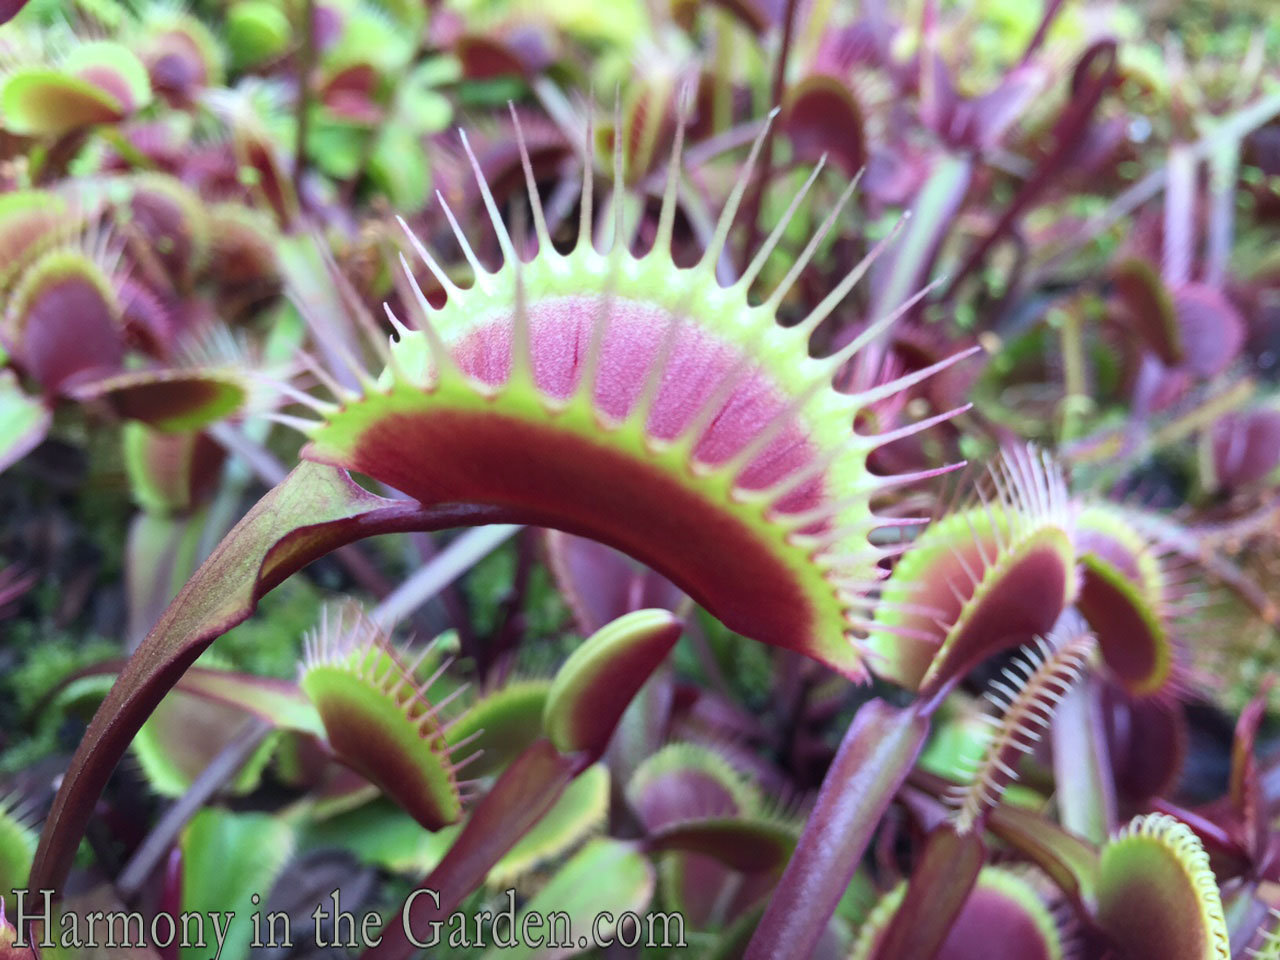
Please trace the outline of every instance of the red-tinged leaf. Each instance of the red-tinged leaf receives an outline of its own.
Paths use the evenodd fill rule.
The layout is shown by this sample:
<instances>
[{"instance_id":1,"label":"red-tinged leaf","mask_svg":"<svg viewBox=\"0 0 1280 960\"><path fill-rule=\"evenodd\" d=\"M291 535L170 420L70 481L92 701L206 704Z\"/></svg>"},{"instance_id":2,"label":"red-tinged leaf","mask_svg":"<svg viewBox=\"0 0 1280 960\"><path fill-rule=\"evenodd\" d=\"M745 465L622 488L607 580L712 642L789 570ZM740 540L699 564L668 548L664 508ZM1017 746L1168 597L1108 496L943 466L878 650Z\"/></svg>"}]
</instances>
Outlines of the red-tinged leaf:
<instances>
[{"instance_id":1,"label":"red-tinged leaf","mask_svg":"<svg viewBox=\"0 0 1280 960\"><path fill-rule=\"evenodd\" d=\"M1189 730L1181 702L1175 698L1155 698L1136 699L1109 684L1103 698L1110 757L1118 796L1135 807L1145 805L1154 797L1165 795L1176 787L1185 763L1189 746Z\"/></svg>"},{"instance_id":2,"label":"red-tinged leaf","mask_svg":"<svg viewBox=\"0 0 1280 960\"><path fill-rule=\"evenodd\" d=\"M948 922L925 905L916 915L919 926L904 922L907 904L902 902L913 891L919 873L913 875L910 889L897 888L885 897L867 921L855 947L851 960L891 960L929 957L935 960L1060 960L1065 950L1058 920L1028 875L999 867L984 867L972 878L972 864L962 859L958 867L960 882L954 884L968 893L957 913L950 909L954 893L938 902L939 914L951 914ZM877 928L887 920L881 914L893 908L892 927L880 936ZM893 943L886 938L897 930L907 931Z\"/></svg>"},{"instance_id":3,"label":"red-tinged leaf","mask_svg":"<svg viewBox=\"0 0 1280 960\"><path fill-rule=\"evenodd\" d=\"M1083 839L1067 831L1051 820L1036 812L1007 804L992 811L987 823L988 830L1043 870L1065 894L1075 902L1082 913L1095 901L1098 856L1096 848Z\"/></svg>"},{"instance_id":4,"label":"red-tinged leaf","mask_svg":"<svg viewBox=\"0 0 1280 960\"><path fill-rule=\"evenodd\" d=\"M225 458L225 450L207 435L199 432L166 433L154 430L144 424L135 422L125 425L123 432L125 463L134 500L147 510L156 513L185 512L202 503L215 487ZM163 599L166 604L171 598L170 594ZM191 570L181 576L183 581ZM156 622L154 616L147 624Z\"/></svg>"},{"instance_id":5,"label":"red-tinged leaf","mask_svg":"<svg viewBox=\"0 0 1280 960\"><path fill-rule=\"evenodd\" d=\"M1253 858L1258 859L1265 853L1268 839L1269 827L1266 815L1265 802L1256 755L1258 733L1266 714L1269 697L1273 682L1268 679L1259 694L1253 698L1241 713L1237 723L1233 740L1228 796L1233 812L1243 825L1245 841Z\"/></svg>"},{"instance_id":6,"label":"red-tinged leaf","mask_svg":"<svg viewBox=\"0 0 1280 960\"><path fill-rule=\"evenodd\" d=\"M22 389L14 372L0 369L0 473L21 459L44 439L48 431L52 417L51 411L41 399L27 395Z\"/></svg>"},{"instance_id":7,"label":"red-tinged leaf","mask_svg":"<svg viewBox=\"0 0 1280 960\"><path fill-rule=\"evenodd\" d=\"M666 578L645 568L618 551L589 539L549 529L544 536L550 568L562 593L572 609L579 628L587 633L594 632L612 620L634 610L646 608L678 609L686 600L685 595Z\"/></svg>"},{"instance_id":8,"label":"red-tinged leaf","mask_svg":"<svg viewBox=\"0 0 1280 960\"><path fill-rule=\"evenodd\" d=\"M962 145L987 150L998 146L1005 133L1027 110L1031 102L1043 92L1047 73L1040 65L1024 63L1005 74L995 89L966 103L962 112L964 133Z\"/></svg>"},{"instance_id":9,"label":"red-tinged leaf","mask_svg":"<svg viewBox=\"0 0 1280 960\"><path fill-rule=\"evenodd\" d=\"M353 618L343 612L334 617L325 616L319 629L309 637L308 654L298 683L317 710L329 745L336 757L373 783L425 828L433 832L457 822L463 814L463 803L455 764L443 731L444 720L423 689L414 670L393 647L388 636L377 624L357 611Z\"/></svg>"},{"instance_id":10,"label":"red-tinged leaf","mask_svg":"<svg viewBox=\"0 0 1280 960\"><path fill-rule=\"evenodd\" d=\"M595 759L602 754L625 708L679 639L683 626L668 610L640 610L619 618L595 633L573 652L557 673L548 695L544 716L544 726L551 741L564 753L585 751Z\"/></svg>"},{"instance_id":11,"label":"red-tinged leaf","mask_svg":"<svg viewBox=\"0 0 1280 960\"><path fill-rule=\"evenodd\" d=\"M54 193L36 190L10 192L0 196L0 288L6 288L31 259L48 249L53 244L65 238L77 219L70 213L66 199Z\"/></svg>"},{"instance_id":12,"label":"red-tinged leaf","mask_svg":"<svg viewBox=\"0 0 1280 960\"><path fill-rule=\"evenodd\" d=\"M1205 436L1208 454L1205 460L1208 476L1205 481L1210 488L1229 493L1260 483L1280 465L1280 410L1260 409L1251 411L1225 413L1216 421Z\"/></svg>"},{"instance_id":13,"label":"red-tinged leaf","mask_svg":"<svg viewBox=\"0 0 1280 960\"><path fill-rule=\"evenodd\" d=\"M1121 510L1096 503L1081 510L1076 519L1076 543L1081 563L1081 588L1075 604L1095 631L1109 676L1133 697L1147 697L1169 689L1176 675L1176 655L1167 574L1150 539L1132 526Z\"/></svg>"},{"instance_id":14,"label":"red-tinged leaf","mask_svg":"<svg viewBox=\"0 0 1280 960\"><path fill-rule=\"evenodd\" d=\"M1103 39L1093 43L1082 53L1073 71L1072 92L1055 121L1048 140L1049 148L993 228L976 243L956 272L945 296L949 296L979 264L983 263L989 251L1013 228L1024 212L1067 168L1093 124L1094 115L1103 96L1119 82L1117 43L1111 39Z\"/></svg>"},{"instance_id":15,"label":"red-tinged leaf","mask_svg":"<svg viewBox=\"0 0 1280 960\"><path fill-rule=\"evenodd\" d=\"M320 95L320 99L333 114L345 120L372 126L379 122L383 115L383 109L376 100L376 91L379 78L374 68L369 63L357 63L342 69L329 80Z\"/></svg>"},{"instance_id":16,"label":"red-tinged leaf","mask_svg":"<svg viewBox=\"0 0 1280 960\"><path fill-rule=\"evenodd\" d=\"M143 58L147 66L153 89L172 106L181 108L190 106L201 89L219 84L222 79L222 50L208 29L195 17L179 13L170 19L161 14L153 14L157 22L144 47Z\"/></svg>"},{"instance_id":17,"label":"red-tinged leaf","mask_svg":"<svg viewBox=\"0 0 1280 960\"><path fill-rule=\"evenodd\" d=\"M139 350L153 356L167 356L174 344L178 326L186 319L180 313L180 303L172 296L165 297L135 277L127 277L117 283L118 297L122 310L122 321L128 343Z\"/></svg>"},{"instance_id":18,"label":"red-tinged leaf","mask_svg":"<svg viewBox=\"0 0 1280 960\"><path fill-rule=\"evenodd\" d=\"M406 935L406 924L420 943L428 940L432 922L443 922L467 896L482 884L489 871L508 850L553 807L570 781L590 764L582 757L565 757L548 741L542 738L534 743L500 775L494 786L476 806L444 859L417 885L417 891L433 891L438 899L416 891L397 914L405 922L387 924L381 944L365 952L364 960L403 960L418 951Z\"/></svg>"},{"instance_id":19,"label":"red-tinged leaf","mask_svg":"<svg viewBox=\"0 0 1280 960\"><path fill-rule=\"evenodd\" d=\"M1164 814L1138 816L1102 850L1099 866L1097 922L1126 957L1157 957L1163 960L1229 960L1231 954L1228 931L1219 889L1202 844L1185 823Z\"/></svg>"},{"instance_id":20,"label":"red-tinged leaf","mask_svg":"<svg viewBox=\"0 0 1280 960\"><path fill-rule=\"evenodd\" d=\"M942 825L929 834L921 859L912 870L905 894L892 919L877 941L866 960L893 960L897 958L933 957L952 931L956 920L966 906L985 859L986 849L978 832L959 836L949 825Z\"/></svg>"},{"instance_id":21,"label":"red-tinged leaf","mask_svg":"<svg viewBox=\"0 0 1280 960\"><path fill-rule=\"evenodd\" d=\"M32 67L10 76L0 92L0 109L5 129L19 134L56 136L90 125L121 120L126 114L124 107L112 94L81 78L67 76L53 69Z\"/></svg>"},{"instance_id":22,"label":"red-tinged leaf","mask_svg":"<svg viewBox=\"0 0 1280 960\"><path fill-rule=\"evenodd\" d=\"M1148 349L1152 350L1164 364L1176 367L1187 357L1173 298L1161 279L1155 265L1138 258L1128 258L1112 268L1112 281L1118 300L1120 322L1139 337Z\"/></svg>"},{"instance_id":23,"label":"red-tinged leaf","mask_svg":"<svg viewBox=\"0 0 1280 960\"><path fill-rule=\"evenodd\" d=\"M931 697L942 691L979 662L1007 648L1048 633L1077 591L1075 553L1071 541L1071 516L1064 477L1053 463L1033 450L1007 450L991 478L999 501L955 512L930 525L895 567L883 589L874 630L865 642L880 675Z\"/></svg>"},{"instance_id":24,"label":"red-tinged leaf","mask_svg":"<svg viewBox=\"0 0 1280 960\"><path fill-rule=\"evenodd\" d=\"M124 358L121 310L110 279L94 260L73 249L55 249L47 253L25 271L9 299L4 326L17 363L47 391L54 394L82 381L118 371Z\"/></svg>"},{"instance_id":25,"label":"red-tinged leaf","mask_svg":"<svg viewBox=\"0 0 1280 960\"><path fill-rule=\"evenodd\" d=\"M674 671L669 661L659 667L635 696L619 721L604 758L617 781L624 782L630 778L648 756L654 755L668 738L674 697Z\"/></svg>"},{"instance_id":26,"label":"red-tinged leaf","mask_svg":"<svg viewBox=\"0 0 1280 960\"><path fill-rule=\"evenodd\" d=\"M150 82L145 69L134 53L122 44L101 40L86 40L72 47L56 67L24 66L9 73L0 90L0 109L6 129L23 135L56 136L90 125L118 121L147 103L151 96Z\"/></svg>"},{"instance_id":27,"label":"red-tinged leaf","mask_svg":"<svg viewBox=\"0 0 1280 960\"><path fill-rule=\"evenodd\" d=\"M288 226L298 214L299 201L291 180L275 145L260 131L245 122L236 128L233 142L238 163L252 171L253 189L275 214L279 225Z\"/></svg>"},{"instance_id":28,"label":"red-tinged leaf","mask_svg":"<svg viewBox=\"0 0 1280 960\"><path fill-rule=\"evenodd\" d=\"M1222 373L1239 355L1244 344L1245 322L1239 312L1220 290L1204 284L1194 282L1181 285L1173 293L1172 301L1186 365L1198 378L1209 379Z\"/></svg>"},{"instance_id":29,"label":"red-tinged leaf","mask_svg":"<svg viewBox=\"0 0 1280 960\"><path fill-rule=\"evenodd\" d=\"M0 897L0 960L35 960L34 950L29 947L21 948L14 946L14 941L17 937L17 932L5 913L4 899Z\"/></svg>"},{"instance_id":30,"label":"red-tinged leaf","mask_svg":"<svg viewBox=\"0 0 1280 960\"><path fill-rule=\"evenodd\" d=\"M257 211L230 204L222 204L211 209L209 216L210 253L205 275L218 291L223 315L228 316L250 304L266 300L278 294L281 288L281 278L274 232L269 221Z\"/></svg>"},{"instance_id":31,"label":"red-tinged leaf","mask_svg":"<svg viewBox=\"0 0 1280 960\"><path fill-rule=\"evenodd\" d=\"M469 79L482 80L508 76L523 77L534 72L526 63L519 50L513 48L494 37L477 34L466 34L459 37L453 49L461 64L464 76Z\"/></svg>"},{"instance_id":32,"label":"red-tinged leaf","mask_svg":"<svg viewBox=\"0 0 1280 960\"><path fill-rule=\"evenodd\" d=\"M80 402L101 401L122 419L136 420L164 432L197 430L238 411L248 399L250 392L244 378L232 372L168 369L128 372L76 385L70 392Z\"/></svg>"},{"instance_id":33,"label":"red-tinged leaf","mask_svg":"<svg viewBox=\"0 0 1280 960\"><path fill-rule=\"evenodd\" d=\"M168 282L181 288L186 286L203 266L209 250L209 226L204 206L195 192L176 179L158 174L138 176L132 182L132 192L126 203L121 205L118 217L128 230L135 232L138 239L144 241L147 251L144 256L152 258L162 267Z\"/></svg>"},{"instance_id":34,"label":"red-tinged leaf","mask_svg":"<svg viewBox=\"0 0 1280 960\"><path fill-rule=\"evenodd\" d=\"M806 163L815 163L825 154L835 161L851 177L866 164L866 148L862 111L851 90L838 77L822 74L812 74L789 87L781 121L782 128L790 138L799 160Z\"/></svg>"},{"instance_id":35,"label":"red-tinged leaf","mask_svg":"<svg viewBox=\"0 0 1280 960\"><path fill-rule=\"evenodd\" d=\"M636 817L646 830L655 833L671 825L709 817L728 818L753 815L759 812L761 801L756 787L716 749L698 743L674 742L651 754L639 766L626 786L625 795Z\"/></svg>"},{"instance_id":36,"label":"red-tinged leaf","mask_svg":"<svg viewBox=\"0 0 1280 960\"><path fill-rule=\"evenodd\" d=\"M731 869L742 872L756 872L782 868L795 848L796 831L784 823L762 819L707 818L673 823L661 828L649 836L647 847L654 852L678 851L710 856Z\"/></svg>"},{"instance_id":37,"label":"red-tinged leaf","mask_svg":"<svg viewBox=\"0 0 1280 960\"><path fill-rule=\"evenodd\" d=\"M860 707L827 774L799 842L747 950L746 960L803 960L811 955L855 872L878 822L912 767L928 733L929 719L912 708L896 708L876 699Z\"/></svg>"},{"instance_id":38,"label":"red-tinged leaf","mask_svg":"<svg viewBox=\"0 0 1280 960\"><path fill-rule=\"evenodd\" d=\"M120 677L92 720L64 778L45 825L32 874L33 889L60 887L103 786L137 729L192 662L212 641L251 614L260 597L295 571L337 547L363 537L388 532L496 522L506 519L500 510L448 505L428 509L414 502L389 500L365 492L343 471L307 462L296 468L241 520L191 579L129 661Z\"/></svg>"},{"instance_id":39,"label":"red-tinged leaf","mask_svg":"<svg viewBox=\"0 0 1280 960\"><path fill-rule=\"evenodd\" d=\"M0 0L0 23L4 23L14 18L26 5L29 0Z\"/></svg>"}]
</instances>

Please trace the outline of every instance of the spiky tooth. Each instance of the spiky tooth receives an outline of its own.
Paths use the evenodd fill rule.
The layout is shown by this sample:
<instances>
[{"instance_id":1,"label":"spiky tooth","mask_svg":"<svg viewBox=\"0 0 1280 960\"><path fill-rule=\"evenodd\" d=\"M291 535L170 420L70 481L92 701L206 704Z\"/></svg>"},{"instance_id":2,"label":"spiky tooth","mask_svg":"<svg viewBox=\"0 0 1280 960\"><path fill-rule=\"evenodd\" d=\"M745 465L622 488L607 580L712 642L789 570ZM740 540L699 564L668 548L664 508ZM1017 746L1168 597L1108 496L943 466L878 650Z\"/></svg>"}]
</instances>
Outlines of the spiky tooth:
<instances>
[{"instance_id":1,"label":"spiky tooth","mask_svg":"<svg viewBox=\"0 0 1280 960\"><path fill-rule=\"evenodd\" d=\"M833 289L796 327L806 334L811 334L832 311L839 305L898 236L911 215L908 209L899 218L886 236L876 243L863 259L850 270ZM893 313L873 323L856 338L849 350L850 357L888 329L900 314ZM930 285L926 292L934 286Z\"/></svg>"},{"instance_id":2,"label":"spiky tooth","mask_svg":"<svg viewBox=\"0 0 1280 960\"><path fill-rule=\"evenodd\" d=\"M825 165L828 157L824 154L789 203L787 208L754 257L735 286L740 288L744 297L781 239L785 231Z\"/></svg>"},{"instance_id":3,"label":"spiky tooth","mask_svg":"<svg viewBox=\"0 0 1280 960\"><path fill-rule=\"evenodd\" d=\"M768 114L760 132L755 139L747 159L724 206L712 237L699 263L700 267L714 274L723 251L731 227L747 187L754 173L762 147L781 108L775 106Z\"/></svg>"}]
</instances>

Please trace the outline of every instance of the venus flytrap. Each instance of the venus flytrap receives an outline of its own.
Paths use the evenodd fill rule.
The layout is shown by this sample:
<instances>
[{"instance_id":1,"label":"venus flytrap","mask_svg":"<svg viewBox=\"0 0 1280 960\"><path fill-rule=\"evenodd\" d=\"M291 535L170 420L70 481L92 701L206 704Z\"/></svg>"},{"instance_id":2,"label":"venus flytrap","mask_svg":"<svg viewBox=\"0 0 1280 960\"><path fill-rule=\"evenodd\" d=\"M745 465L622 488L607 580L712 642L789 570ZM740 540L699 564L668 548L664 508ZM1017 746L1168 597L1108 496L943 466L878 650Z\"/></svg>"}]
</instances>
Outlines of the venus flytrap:
<instances>
[{"instance_id":1,"label":"venus flytrap","mask_svg":"<svg viewBox=\"0 0 1280 960\"><path fill-rule=\"evenodd\" d=\"M1168 561L1160 555L1160 544L1134 527L1119 508L1100 504L1086 506L1079 512L1077 541L1081 560L1082 580L1077 606L1096 631L1109 674L1132 696L1176 695L1182 669L1177 636L1178 592Z\"/></svg>"},{"instance_id":2,"label":"venus flytrap","mask_svg":"<svg viewBox=\"0 0 1280 960\"><path fill-rule=\"evenodd\" d=\"M446 855L407 898L400 912L405 921L365 953L367 957L404 958L415 952L414 930L426 929L449 914L544 817L553 812L569 787L599 760L625 707L678 637L680 625L667 611L649 610L632 613L601 628L582 644L553 681L543 713L546 734L533 741L500 774L477 804ZM588 703L600 703L628 672L624 694L612 707L590 714L579 709ZM426 889L436 893L432 899L415 895Z\"/></svg>"},{"instance_id":3,"label":"venus flytrap","mask_svg":"<svg viewBox=\"0 0 1280 960\"><path fill-rule=\"evenodd\" d=\"M451 744L446 737L452 721L446 719L445 707L462 689L433 705L426 696L451 663L448 659L425 680L418 677L418 667L433 651L428 644L412 663L405 663L376 625L359 614L349 616L339 613L332 624L327 619L310 639L299 685L315 706L325 730L327 744L339 759L371 780L427 829L435 830L457 821L462 813L464 783L457 776L476 755L454 761L453 752L467 746L465 742Z\"/></svg>"},{"instance_id":4,"label":"venus flytrap","mask_svg":"<svg viewBox=\"0 0 1280 960\"><path fill-rule=\"evenodd\" d=\"M411 1L236 2L212 30L202 17L84 0L96 36L81 52L35 43L0 78L0 467L22 458L70 409L85 425L124 420L129 474L140 504L183 525L219 477L227 421L272 407L271 418L302 435L301 462L238 523L189 581L118 677L85 734L49 814L30 882L60 889L115 762L132 745L187 762L166 792L189 787L219 748L183 750L195 713L274 729L272 773L292 792L285 813L251 821L206 810L186 833L187 887L206 906L271 882L298 841L341 849L414 885L406 916L418 931L494 888L521 887L520 911L679 908L710 957L1223 959L1223 936L1271 953L1273 934L1254 927L1277 876L1272 775L1260 748L1265 698L1240 719L1227 797L1201 807L1178 792L1195 680L1185 590L1165 550L1193 557L1208 535L1143 521L1025 441L1051 436L1057 378L1042 319L1075 310L1067 395L1097 390L1078 433L1109 424L1117 395L1139 411L1244 350L1233 326L1198 357L1205 319L1234 317L1223 291L1166 287L1138 266L1044 275L1043 238L1058 215L1087 215L1120 64L1109 39L1077 59L1039 57L1058 4L1003 80L951 83L953 49L968 50L970 24L932 9L926 23L847 12L839 4L650 5L654 34L579 50L561 5L489 31L470 5L429 13ZM551 532L521 536L507 595L492 635L472 616L509 586L475 571L444 600L464 640L451 667L438 647L405 653L385 631L349 614L320 625L297 682L211 668L202 651L246 617L269 589L341 546L380 534L516 522ZM622 89L612 131L560 86L589 73L599 82L656 50ZM936 508L929 485L961 456L979 454L993 466L960 507ZM948 781L933 717L982 726L973 771ZM223 830L270 855L262 873L209 867ZM253 357L287 341L296 361L267 404ZM1212 438L1213 479L1190 499L1253 490ZM434 545L425 537L378 554L378 575L413 567ZM983 342L991 356L977 411L959 343ZM192 339L219 338L216 315L254 348L185 356ZM553 676L531 644L588 634ZM404 960L416 946L397 921L372 952ZM479 115L470 136L431 139L456 108ZM138 538L127 560L136 575L162 538ZM991 684L987 719L960 692ZM757 120L744 105L778 102L782 111ZM926 278L960 264L942 295ZM278 455L296 436L255 437Z\"/></svg>"},{"instance_id":5,"label":"venus flytrap","mask_svg":"<svg viewBox=\"0 0 1280 960\"><path fill-rule=\"evenodd\" d=\"M1038 745L1053 723L1057 706L1080 678L1096 645L1093 635L1077 627L1049 640L1040 639L1002 670L1000 677L991 681L984 699L996 707L997 713L982 715L989 728L987 740L979 756L975 758L965 786L954 796L958 808L954 827L961 835L980 829L989 811L998 805L1006 788L1018 779L1018 767L1024 756L1034 754Z\"/></svg>"},{"instance_id":6,"label":"venus flytrap","mask_svg":"<svg viewBox=\"0 0 1280 960\"><path fill-rule=\"evenodd\" d=\"M302 564L345 542L379 531L432 527L440 521L518 520L557 526L610 542L662 571L724 621L753 637L807 654L854 678L866 678L868 666L853 633L878 561L898 551L867 540L883 522L868 507L872 497L936 473L879 478L864 469L867 452L945 419L949 413L880 435L862 436L851 430L856 411L922 380L957 357L854 394L837 393L830 379L896 313L877 319L865 334L826 358L809 357L806 341L866 270L878 247L796 326L778 326L774 313L814 249L813 244L765 302L752 306L746 294L786 220L734 286L720 287L714 269L747 181L739 179L700 264L681 270L669 259L680 157L678 136L653 250L639 258L621 244L602 254L591 243L590 185L586 184L578 246L562 255L551 241L526 156L524 165L539 253L523 263L477 167L477 181L505 259L493 274L479 266L464 235L456 235L477 276L468 290L454 286L425 247L417 250L449 295L445 306L433 309L407 270L419 301L414 315L403 319L387 311L397 338L370 344L386 365L378 378L353 361L356 390L325 374L332 400L306 399L320 419L290 421L310 437L300 466L229 534L154 629L98 714L56 802L37 875L53 883L66 868L73 838L116 757L108 743L122 746L155 700L213 638L249 614L259 595ZM357 470L410 495L410 501L382 501L352 484L347 470Z\"/></svg>"},{"instance_id":7,"label":"venus flytrap","mask_svg":"<svg viewBox=\"0 0 1280 960\"><path fill-rule=\"evenodd\" d=\"M1044 885L1025 872L990 866L981 869L956 918L949 924L946 937L933 955L940 960L960 960L974 956L975 944L982 943L983 955L998 960L1060 960L1070 955L1071 943L1045 899ZM885 937L900 909L907 891L904 884L887 893L874 909L861 931L849 960L885 960L904 954L886 952ZM991 930L1002 931L997 939L990 936Z\"/></svg>"}]
</instances>

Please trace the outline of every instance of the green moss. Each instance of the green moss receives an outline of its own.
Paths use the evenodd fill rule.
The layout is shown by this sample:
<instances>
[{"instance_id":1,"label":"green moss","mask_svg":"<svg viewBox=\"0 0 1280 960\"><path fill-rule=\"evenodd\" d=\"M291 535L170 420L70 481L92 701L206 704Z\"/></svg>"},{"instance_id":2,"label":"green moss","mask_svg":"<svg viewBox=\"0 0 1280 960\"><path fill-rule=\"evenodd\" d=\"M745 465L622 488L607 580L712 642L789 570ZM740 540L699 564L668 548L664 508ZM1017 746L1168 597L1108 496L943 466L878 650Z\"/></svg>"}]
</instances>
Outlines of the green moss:
<instances>
[{"instance_id":1,"label":"green moss","mask_svg":"<svg viewBox=\"0 0 1280 960\"><path fill-rule=\"evenodd\" d=\"M304 577L292 577L263 598L255 615L220 638L217 647L218 654L235 669L260 675L292 678L296 670L301 636L316 623L324 598L320 591Z\"/></svg>"}]
</instances>

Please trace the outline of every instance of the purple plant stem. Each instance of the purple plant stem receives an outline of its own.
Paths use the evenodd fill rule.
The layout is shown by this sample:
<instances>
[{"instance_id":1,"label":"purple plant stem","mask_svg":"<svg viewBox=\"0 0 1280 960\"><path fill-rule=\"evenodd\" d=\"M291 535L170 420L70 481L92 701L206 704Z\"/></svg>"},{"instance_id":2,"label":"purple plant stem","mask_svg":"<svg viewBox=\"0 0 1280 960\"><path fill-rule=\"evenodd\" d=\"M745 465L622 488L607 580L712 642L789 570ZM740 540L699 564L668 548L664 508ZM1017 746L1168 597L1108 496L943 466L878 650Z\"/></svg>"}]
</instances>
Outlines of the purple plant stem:
<instances>
[{"instance_id":1,"label":"purple plant stem","mask_svg":"<svg viewBox=\"0 0 1280 960\"><path fill-rule=\"evenodd\" d=\"M873 316L882 316L894 310L909 299L924 283L943 241L950 233L973 178L974 164L969 156L939 154L935 159L931 173L914 198L910 209L912 217L899 239L872 276L872 299L869 313ZM854 378L849 388L854 390L870 388L881 373L891 330L887 330L856 355L853 368ZM921 302L908 316L918 315L925 305Z\"/></svg>"},{"instance_id":2,"label":"purple plant stem","mask_svg":"<svg viewBox=\"0 0 1280 960\"><path fill-rule=\"evenodd\" d=\"M1196 157L1191 147L1185 144L1175 144L1170 148L1166 170L1166 180L1163 245L1161 266L1163 279L1168 286L1175 288L1190 280L1195 239Z\"/></svg>"},{"instance_id":3,"label":"purple plant stem","mask_svg":"<svg viewBox=\"0 0 1280 960\"><path fill-rule=\"evenodd\" d=\"M967 900L986 858L986 849L979 832L958 835L949 824L942 824L929 835L921 860L912 872L904 898L876 948L877 958L933 958L945 941L956 919Z\"/></svg>"},{"instance_id":4,"label":"purple plant stem","mask_svg":"<svg viewBox=\"0 0 1280 960\"><path fill-rule=\"evenodd\" d=\"M1088 49L1082 56L1076 70L1079 86L1058 118L1052 134L1052 148L1026 181L993 229L975 245L951 281L943 299L951 299L965 278L983 262L987 254L1012 227L1021 215L1067 165L1082 139L1097 107L1118 76L1115 41L1100 41Z\"/></svg>"},{"instance_id":5,"label":"purple plant stem","mask_svg":"<svg viewBox=\"0 0 1280 960\"><path fill-rule=\"evenodd\" d=\"M1038 264L1036 280L1061 268L1075 252L1095 239L1121 219L1160 193L1166 187L1167 169L1163 166L1151 171L1121 193L1101 212L1089 218L1063 240L1052 247L1052 253ZM1213 131L1193 144L1192 149L1197 158L1207 157L1229 145L1238 150L1240 140L1259 127L1264 125L1280 113L1280 93L1272 93L1243 108L1221 121Z\"/></svg>"},{"instance_id":6,"label":"purple plant stem","mask_svg":"<svg viewBox=\"0 0 1280 960\"><path fill-rule=\"evenodd\" d=\"M1225 278L1233 244L1236 195L1236 185L1239 169L1239 144L1229 143L1214 150L1209 157L1210 179L1209 220L1204 273L1203 280L1210 285L1221 288Z\"/></svg>"},{"instance_id":7,"label":"purple plant stem","mask_svg":"<svg viewBox=\"0 0 1280 960\"><path fill-rule=\"evenodd\" d=\"M1051 26L1056 19L1063 5L1063 0L1047 0L1044 13L1035 33L1029 42L1020 62L1024 64L1028 63L1043 43Z\"/></svg>"},{"instance_id":8,"label":"purple plant stem","mask_svg":"<svg viewBox=\"0 0 1280 960\"><path fill-rule=\"evenodd\" d=\"M929 728L929 718L915 705L901 709L878 700L865 703L858 711L827 774L792 859L785 870L748 947L744 960L806 960L814 951L852 877L883 814L916 760Z\"/></svg>"}]
</instances>

